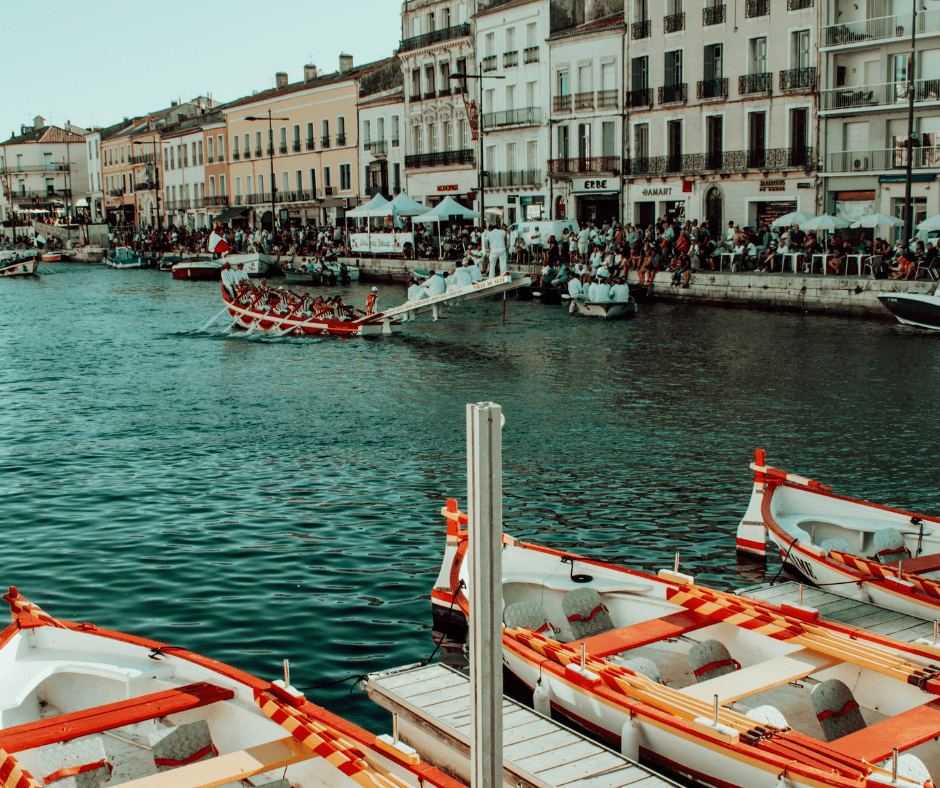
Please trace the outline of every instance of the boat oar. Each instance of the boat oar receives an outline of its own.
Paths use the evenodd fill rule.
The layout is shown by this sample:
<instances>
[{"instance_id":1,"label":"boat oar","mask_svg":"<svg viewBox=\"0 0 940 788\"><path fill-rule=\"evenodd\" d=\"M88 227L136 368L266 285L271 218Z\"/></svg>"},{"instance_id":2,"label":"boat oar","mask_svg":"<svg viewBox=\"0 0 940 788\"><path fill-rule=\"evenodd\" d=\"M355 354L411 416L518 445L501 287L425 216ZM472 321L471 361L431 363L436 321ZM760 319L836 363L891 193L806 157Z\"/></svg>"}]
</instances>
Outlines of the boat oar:
<instances>
[{"instance_id":1,"label":"boat oar","mask_svg":"<svg viewBox=\"0 0 940 788\"><path fill-rule=\"evenodd\" d=\"M198 330L200 332L204 331L230 309L227 304L221 311Z\"/></svg>"}]
</instances>

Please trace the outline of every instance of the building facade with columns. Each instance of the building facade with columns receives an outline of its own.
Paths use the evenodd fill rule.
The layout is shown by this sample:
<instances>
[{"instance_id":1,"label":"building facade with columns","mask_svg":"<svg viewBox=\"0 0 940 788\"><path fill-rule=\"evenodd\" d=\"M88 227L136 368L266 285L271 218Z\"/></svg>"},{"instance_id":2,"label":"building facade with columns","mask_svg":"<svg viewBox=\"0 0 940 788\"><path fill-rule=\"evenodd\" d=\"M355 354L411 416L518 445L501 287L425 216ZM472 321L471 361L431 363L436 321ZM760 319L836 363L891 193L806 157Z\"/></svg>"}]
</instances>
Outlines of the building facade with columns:
<instances>
[{"instance_id":1,"label":"building facade with columns","mask_svg":"<svg viewBox=\"0 0 940 788\"><path fill-rule=\"evenodd\" d=\"M401 82L400 66L397 70L397 85L359 98L360 147L360 165L362 169L361 194L362 201L367 201L378 193L389 199L402 192L404 187L405 148L401 133L404 110L403 86Z\"/></svg>"}]
</instances>

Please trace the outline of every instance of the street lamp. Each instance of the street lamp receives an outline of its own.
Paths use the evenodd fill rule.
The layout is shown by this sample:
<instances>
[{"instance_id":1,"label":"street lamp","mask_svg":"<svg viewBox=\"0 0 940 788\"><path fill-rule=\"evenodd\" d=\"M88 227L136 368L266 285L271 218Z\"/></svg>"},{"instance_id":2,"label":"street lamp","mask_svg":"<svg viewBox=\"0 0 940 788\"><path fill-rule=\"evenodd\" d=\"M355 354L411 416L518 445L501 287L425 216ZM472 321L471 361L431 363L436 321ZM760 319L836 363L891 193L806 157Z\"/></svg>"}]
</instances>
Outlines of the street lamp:
<instances>
[{"instance_id":1,"label":"street lamp","mask_svg":"<svg viewBox=\"0 0 940 788\"><path fill-rule=\"evenodd\" d=\"M482 65L478 63L478 74L469 74L457 73L449 75L449 80L477 79L479 87L479 103L477 107L478 119L479 152L478 181L480 197L480 214L482 231L486 231L484 183L483 158L484 116L482 111L483 99L482 79L506 79L501 75L482 75Z\"/></svg>"},{"instance_id":2,"label":"street lamp","mask_svg":"<svg viewBox=\"0 0 940 788\"><path fill-rule=\"evenodd\" d=\"M272 120L275 119L287 121L290 118L272 116L272 112L270 108L267 113L267 118L269 125L269 151L271 179L271 196L272 218L272 239L274 235L276 227L275 220L275 206L276 186L273 162L274 142ZM248 116L243 119L249 121L261 121L265 120L265 116Z\"/></svg>"},{"instance_id":3,"label":"street lamp","mask_svg":"<svg viewBox=\"0 0 940 788\"><path fill-rule=\"evenodd\" d=\"M157 228L158 232L162 229L160 207L160 196L161 192L159 180L159 168L158 164L160 159L158 152L155 133L153 133L151 141L153 148L154 187L156 198L156 214ZM147 141L137 140L132 140L132 145L145 145ZM136 190L136 174L135 176L135 192Z\"/></svg>"}]
</instances>

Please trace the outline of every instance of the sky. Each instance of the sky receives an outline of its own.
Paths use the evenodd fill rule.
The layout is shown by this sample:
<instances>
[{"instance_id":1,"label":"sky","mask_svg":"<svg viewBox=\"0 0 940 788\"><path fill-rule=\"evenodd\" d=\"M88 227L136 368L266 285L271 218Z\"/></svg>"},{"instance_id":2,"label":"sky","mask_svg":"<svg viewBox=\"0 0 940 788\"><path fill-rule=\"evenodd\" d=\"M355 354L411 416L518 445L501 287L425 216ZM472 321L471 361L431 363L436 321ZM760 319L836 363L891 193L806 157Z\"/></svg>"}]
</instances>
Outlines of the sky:
<instances>
[{"instance_id":1,"label":"sky","mask_svg":"<svg viewBox=\"0 0 940 788\"><path fill-rule=\"evenodd\" d=\"M390 56L400 40L400 0L164 0L143 2L125 0L0 0L0 27L4 42L0 50L0 139L6 139L39 114L53 125L105 126L169 106L170 102L210 94L216 102L225 102L274 86L274 73L285 70L291 83L303 79L303 66L311 61L326 73L337 71L340 52L352 54L356 65Z\"/></svg>"}]
</instances>

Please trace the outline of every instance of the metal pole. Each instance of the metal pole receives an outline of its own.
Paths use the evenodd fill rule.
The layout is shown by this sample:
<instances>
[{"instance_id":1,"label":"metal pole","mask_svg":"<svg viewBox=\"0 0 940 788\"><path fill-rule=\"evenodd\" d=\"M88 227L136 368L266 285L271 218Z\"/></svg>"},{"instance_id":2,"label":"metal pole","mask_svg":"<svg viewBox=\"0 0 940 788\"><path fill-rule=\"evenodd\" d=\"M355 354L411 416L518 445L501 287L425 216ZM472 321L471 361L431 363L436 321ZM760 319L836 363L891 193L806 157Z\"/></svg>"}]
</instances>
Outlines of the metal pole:
<instances>
[{"instance_id":1,"label":"metal pole","mask_svg":"<svg viewBox=\"0 0 940 788\"><path fill-rule=\"evenodd\" d=\"M161 189L159 177L159 167L162 157L158 151L155 134L152 134L152 139L154 150L154 164L155 176L154 180L156 192L157 228L158 232L162 230L161 223L160 201L161 193Z\"/></svg>"},{"instance_id":2,"label":"metal pole","mask_svg":"<svg viewBox=\"0 0 940 788\"><path fill-rule=\"evenodd\" d=\"M501 500L502 491L501 462L501 407L491 401L467 405L469 539L470 640L471 758L470 784L475 788L503 788L503 733L502 704L503 682L501 648L502 573L501 568L502 533Z\"/></svg>"},{"instance_id":3,"label":"metal pole","mask_svg":"<svg viewBox=\"0 0 940 788\"><path fill-rule=\"evenodd\" d=\"M484 182L484 124L483 101L482 73L482 63L478 62L477 77L479 92L478 119L479 119L480 158L478 171L480 195L480 207L481 231L486 233Z\"/></svg>"},{"instance_id":4,"label":"metal pole","mask_svg":"<svg viewBox=\"0 0 940 788\"><path fill-rule=\"evenodd\" d=\"M912 15L911 52L908 67L908 110L907 147L907 158L905 172L905 206L904 245L908 244L913 235L912 186L912 172L914 151L913 140L914 112L914 93L916 86L915 75L916 59L915 55L917 16L917 0L912 0Z\"/></svg>"},{"instance_id":5,"label":"metal pole","mask_svg":"<svg viewBox=\"0 0 940 788\"><path fill-rule=\"evenodd\" d=\"M268 111L269 119L269 152L271 179L271 186L272 226L272 248L274 244L275 226L275 196L276 188L273 161L274 142L272 120L272 112L270 107Z\"/></svg>"}]
</instances>

